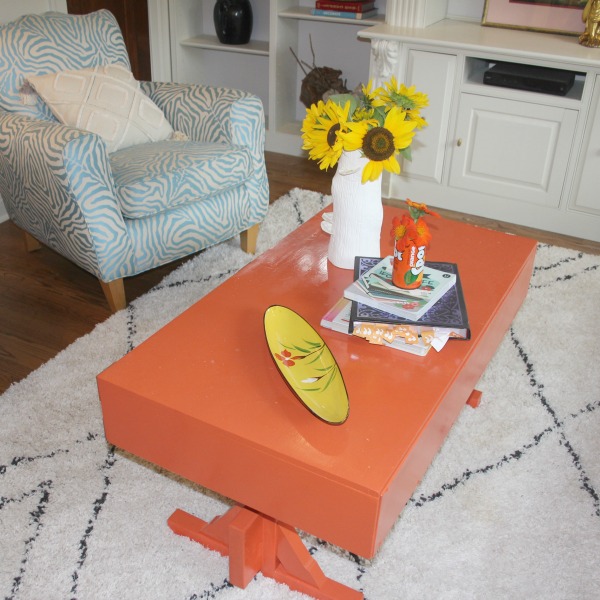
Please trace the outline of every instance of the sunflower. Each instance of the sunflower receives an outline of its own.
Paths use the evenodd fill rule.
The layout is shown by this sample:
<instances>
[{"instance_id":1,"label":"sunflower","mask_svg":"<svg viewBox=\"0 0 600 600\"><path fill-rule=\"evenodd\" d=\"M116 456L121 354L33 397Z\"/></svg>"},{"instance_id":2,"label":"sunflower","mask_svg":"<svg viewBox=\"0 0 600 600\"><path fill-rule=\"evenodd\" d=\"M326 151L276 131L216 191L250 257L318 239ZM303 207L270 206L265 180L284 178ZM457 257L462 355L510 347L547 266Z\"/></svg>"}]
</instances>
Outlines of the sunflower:
<instances>
[{"instance_id":1,"label":"sunflower","mask_svg":"<svg viewBox=\"0 0 600 600\"><path fill-rule=\"evenodd\" d=\"M410 146L416 131L428 124L420 114L421 108L428 105L428 95L416 91L414 86L399 85L394 76L388 83L374 90L371 81L353 93L332 94L326 102L319 100L308 108L302 127L303 150L307 150L310 159L318 161L320 168L324 170L336 165L343 151L359 150L368 160L362 172L362 183L376 180L384 169L397 174L401 172L397 154L401 154L407 160L411 160Z\"/></svg>"},{"instance_id":2,"label":"sunflower","mask_svg":"<svg viewBox=\"0 0 600 600\"><path fill-rule=\"evenodd\" d=\"M375 106L376 95L376 91L371 90L372 86L372 82L373 81L369 80L368 84L362 86L362 93L366 100L370 105Z\"/></svg>"},{"instance_id":3,"label":"sunflower","mask_svg":"<svg viewBox=\"0 0 600 600\"><path fill-rule=\"evenodd\" d=\"M343 140L343 147L345 151L360 150L369 161L363 170L362 183L376 180L381 174L384 169L397 174L400 173L400 166L396 157L397 153L406 148L411 144L416 123L405 120L405 111L395 107L387 113L383 126L379 126L376 120L364 120L357 123L350 122L346 124L348 131L339 133L339 137Z\"/></svg>"},{"instance_id":4,"label":"sunflower","mask_svg":"<svg viewBox=\"0 0 600 600\"><path fill-rule=\"evenodd\" d=\"M326 170L337 163L343 149L342 141L337 134L345 128L351 103L346 103L343 107L330 100L326 104L321 101L307 109L307 113L302 128L304 142L302 148L308 150L310 159L318 161L321 169Z\"/></svg>"},{"instance_id":5,"label":"sunflower","mask_svg":"<svg viewBox=\"0 0 600 600\"><path fill-rule=\"evenodd\" d=\"M375 91L377 98L375 105L383 106L388 110L395 106L406 110L406 119L417 122L417 130L428 124L424 118L419 115L422 108L428 106L429 102L426 94L417 91L415 86L408 87L403 84L399 84L393 75L390 80L383 87Z\"/></svg>"}]
</instances>

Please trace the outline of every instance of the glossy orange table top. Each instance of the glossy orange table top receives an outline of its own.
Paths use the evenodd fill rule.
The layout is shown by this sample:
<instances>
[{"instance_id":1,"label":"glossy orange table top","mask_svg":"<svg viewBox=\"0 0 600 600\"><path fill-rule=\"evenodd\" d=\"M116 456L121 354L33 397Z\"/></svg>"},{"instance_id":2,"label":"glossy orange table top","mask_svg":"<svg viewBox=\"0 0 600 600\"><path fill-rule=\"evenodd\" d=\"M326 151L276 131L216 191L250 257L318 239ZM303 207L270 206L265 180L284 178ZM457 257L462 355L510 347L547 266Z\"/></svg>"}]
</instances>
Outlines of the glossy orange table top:
<instances>
[{"instance_id":1,"label":"glossy orange table top","mask_svg":"<svg viewBox=\"0 0 600 600\"><path fill-rule=\"evenodd\" d=\"M433 239L427 260L458 263L472 332L470 341L450 341L441 352L421 357L370 344L360 339L319 327L321 316L342 296L344 288L352 281L352 271L335 268L326 260L328 236L321 231L318 215L213 291L97 377L108 441L122 448L277 519L369 558L375 553L435 455L505 333L527 293L535 252L535 241L443 219L429 219ZM348 391L351 412L346 423L334 427L315 418L296 398L280 374L269 353L263 329L263 313L273 303L287 306L302 315L324 338L338 362ZM385 207L381 256L393 253L387 237L393 215L401 211Z\"/></svg>"}]
</instances>

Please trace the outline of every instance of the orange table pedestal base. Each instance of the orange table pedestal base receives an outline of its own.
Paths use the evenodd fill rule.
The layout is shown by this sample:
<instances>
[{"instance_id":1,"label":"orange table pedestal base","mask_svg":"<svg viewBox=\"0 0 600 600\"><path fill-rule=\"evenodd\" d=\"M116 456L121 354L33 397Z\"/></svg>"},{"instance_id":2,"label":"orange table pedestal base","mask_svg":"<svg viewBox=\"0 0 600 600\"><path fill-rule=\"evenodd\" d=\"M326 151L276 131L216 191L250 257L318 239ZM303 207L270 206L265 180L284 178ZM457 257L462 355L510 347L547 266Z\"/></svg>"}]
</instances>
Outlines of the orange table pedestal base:
<instances>
[{"instance_id":1,"label":"orange table pedestal base","mask_svg":"<svg viewBox=\"0 0 600 600\"><path fill-rule=\"evenodd\" d=\"M274 519L245 507L236 506L223 515L214 519L208 523L182 510L176 510L168 520L169 527L177 534L185 536L209 548L229 557L229 578L232 584L244 589L259 571L265 575L293 589L321 600L360 600L364 598L362 593L326 577L317 563L307 550L295 529Z\"/></svg>"}]
</instances>

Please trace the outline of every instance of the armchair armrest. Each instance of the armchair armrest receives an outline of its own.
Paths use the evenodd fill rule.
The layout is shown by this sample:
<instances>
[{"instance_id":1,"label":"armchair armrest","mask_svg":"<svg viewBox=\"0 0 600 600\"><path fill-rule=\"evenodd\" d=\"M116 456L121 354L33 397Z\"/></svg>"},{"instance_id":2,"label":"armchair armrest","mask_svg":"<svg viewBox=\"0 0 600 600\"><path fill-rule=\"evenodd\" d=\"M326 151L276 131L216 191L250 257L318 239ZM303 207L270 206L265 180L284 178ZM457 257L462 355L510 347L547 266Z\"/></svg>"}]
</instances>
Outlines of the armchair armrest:
<instances>
[{"instance_id":1,"label":"armchair armrest","mask_svg":"<svg viewBox=\"0 0 600 600\"><path fill-rule=\"evenodd\" d=\"M160 82L141 82L141 88L164 112L167 119L175 130L183 132L191 139L196 141L232 144L248 148L255 162L259 164L264 162L265 128L264 112L261 100L252 94L238 90L201 85Z\"/></svg>"},{"instance_id":2,"label":"armchair armrest","mask_svg":"<svg viewBox=\"0 0 600 600\"><path fill-rule=\"evenodd\" d=\"M52 122L0 111L0 191L11 219L19 226L47 245L104 281L110 281L127 275L133 259L133 249L114 192L112 177L105 144L99 136Z\"/></svg>"},{"instance_id":3,"label":"armchair armrest","mask_svg":"<svg viewBox=\"0 0 600 600\"><path fill-rule=\"evenodd\" d=\"M230 144L247 148L252 158L253 175L245 184L251 200L247 217L249 225L256 224L264 218L269 200L269 187L264 156L265 140L265 120L262 102L257 96L240 90L201 85L160 82L141 82L141 88L164 112L175 131L181 131L194 141Z\"/></svg>"}]
</instances>

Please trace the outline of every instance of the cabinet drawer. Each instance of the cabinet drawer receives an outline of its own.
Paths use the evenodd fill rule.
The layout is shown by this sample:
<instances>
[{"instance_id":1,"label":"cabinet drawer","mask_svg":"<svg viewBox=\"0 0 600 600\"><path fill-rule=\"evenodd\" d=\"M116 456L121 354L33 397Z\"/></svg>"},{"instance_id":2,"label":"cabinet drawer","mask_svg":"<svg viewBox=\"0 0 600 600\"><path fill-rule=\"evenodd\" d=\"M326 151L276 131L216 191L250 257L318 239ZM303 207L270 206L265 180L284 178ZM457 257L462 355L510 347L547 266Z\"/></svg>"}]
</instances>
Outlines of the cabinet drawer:
<instances>
[{"instance_id":1,"label":"cabinet drawer","mask_svg":"<svg viewBox=\"0 0 600 600\"><path fill-rule=\"evenodd\" d=\"M450 186L481 192L487 196L492 195L542 205L558 207L560 203L578 115L578 110L463 93L461 95L451 161Z\"/></svg>"}]
</instances>

